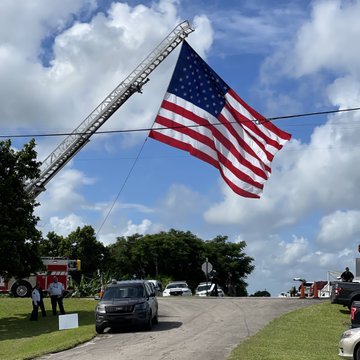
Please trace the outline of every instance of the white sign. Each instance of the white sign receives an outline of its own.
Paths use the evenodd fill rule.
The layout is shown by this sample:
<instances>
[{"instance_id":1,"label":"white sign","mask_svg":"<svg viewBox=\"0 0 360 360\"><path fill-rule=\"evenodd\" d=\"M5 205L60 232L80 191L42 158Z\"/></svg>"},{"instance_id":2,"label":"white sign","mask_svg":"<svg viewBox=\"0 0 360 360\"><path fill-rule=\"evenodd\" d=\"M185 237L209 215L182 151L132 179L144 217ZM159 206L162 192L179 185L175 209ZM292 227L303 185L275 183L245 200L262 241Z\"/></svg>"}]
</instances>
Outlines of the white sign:
<instances>
[{"instance_id":1,"label":"white sign","mask_svg":"<svg viewBox=\"0 0 360 360\"><path fill-rule=\"evenodd\" d=\"M59 330L69 329L74 328L78 328L78 314L67 314L65 315L59 315Z\"/></svg>"},{"instance_id":2,"label":"white sign","mask_svg":"<svg viewBox=\"0 0 360 360\"><path fill-rule=\"evenodd\" d=\"M202 265L202 271L206 274L212 271L213 269L213 267L211 263L209 262L204 262Z\"/></svg>"}]
</instances>

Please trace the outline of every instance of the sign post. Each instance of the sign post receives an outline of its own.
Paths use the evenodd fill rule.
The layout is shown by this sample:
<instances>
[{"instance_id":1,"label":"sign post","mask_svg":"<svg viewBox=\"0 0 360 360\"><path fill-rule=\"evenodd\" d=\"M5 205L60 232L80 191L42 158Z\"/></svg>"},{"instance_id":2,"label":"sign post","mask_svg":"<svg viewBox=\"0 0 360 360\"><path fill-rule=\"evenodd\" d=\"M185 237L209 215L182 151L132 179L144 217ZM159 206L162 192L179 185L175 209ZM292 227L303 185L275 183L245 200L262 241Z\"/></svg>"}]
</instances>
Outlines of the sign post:
<instances>
[{"instance_id":1,"label":"sign post","mask_svg":"<svg viewBox=\"0 0 360 360\"><path fill-rule=\"evenodd\" d=\"M206 277L206 287L208 288L208 274L213 270L213 266L212 265L208 260L208 258L206 258L206 260L202 265L202 271L205 273ZM207 289L207 292L208 294L208 290Z\"/></svg>"}]
</instances>

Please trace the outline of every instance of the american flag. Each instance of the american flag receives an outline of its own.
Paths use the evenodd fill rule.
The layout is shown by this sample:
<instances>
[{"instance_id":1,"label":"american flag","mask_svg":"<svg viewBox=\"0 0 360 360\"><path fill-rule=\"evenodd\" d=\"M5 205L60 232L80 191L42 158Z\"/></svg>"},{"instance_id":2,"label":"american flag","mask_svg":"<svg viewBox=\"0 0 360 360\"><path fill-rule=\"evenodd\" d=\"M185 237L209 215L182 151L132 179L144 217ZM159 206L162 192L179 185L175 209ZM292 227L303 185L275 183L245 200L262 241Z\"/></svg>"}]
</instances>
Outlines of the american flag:
<instances>
[{"instance_id":1,"label":"american flag","mask_svg":"<svg viewBox=\"0 0 360 360\"><path fill-rule=\"evenodd\" d=\"M233 191L241 196L252 198L260 198L265 181L269 178L271 171L270 166L274 156L292 136L281 130L245 103L206 63L184 40L172 78L149 136L159 141L188 152L192 155L211 164L219 170L223 178Z\"/></svg>"}]
</instances>

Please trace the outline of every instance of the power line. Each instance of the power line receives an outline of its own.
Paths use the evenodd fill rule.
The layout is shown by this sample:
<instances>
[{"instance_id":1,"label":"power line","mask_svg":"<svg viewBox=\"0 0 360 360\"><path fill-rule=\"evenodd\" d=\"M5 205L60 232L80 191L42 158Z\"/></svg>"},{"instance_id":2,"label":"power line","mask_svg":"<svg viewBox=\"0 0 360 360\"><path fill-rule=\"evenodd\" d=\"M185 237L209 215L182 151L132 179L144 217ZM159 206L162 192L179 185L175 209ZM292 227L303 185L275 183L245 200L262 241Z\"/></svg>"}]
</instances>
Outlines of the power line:
<instances>
[{"instance_id":1,"label":"power line","mask_svg":"<svg viewBox=\"0 0 360 360\"><path fill-rule=\"evenodd\" d=\"M360 106L355 108L343 109L324 111L304 113L289 115L279 116L266 118L266 120L270 121L290 119L295 118L315 116L333 114L345 112L360 111ZM85 133L83 132L78 133L74 132L61 132L57 133L42 133L6 135L0 135L0 138L23 138L50 137L64 136L75 135L81 135ZM141 128L137 129L113 130L98 131L93 135L100 134L125 133L143 132L147 132L151 130L151 128ZM203 125L195 125L191 126L186 127L194 127L205 126ZM172 127L175 129L184 127L183 125L178 127ZM162 130L159 127L158 130ZM163 129L168 129L164 127Z\"/></svg>"}]
</instances>

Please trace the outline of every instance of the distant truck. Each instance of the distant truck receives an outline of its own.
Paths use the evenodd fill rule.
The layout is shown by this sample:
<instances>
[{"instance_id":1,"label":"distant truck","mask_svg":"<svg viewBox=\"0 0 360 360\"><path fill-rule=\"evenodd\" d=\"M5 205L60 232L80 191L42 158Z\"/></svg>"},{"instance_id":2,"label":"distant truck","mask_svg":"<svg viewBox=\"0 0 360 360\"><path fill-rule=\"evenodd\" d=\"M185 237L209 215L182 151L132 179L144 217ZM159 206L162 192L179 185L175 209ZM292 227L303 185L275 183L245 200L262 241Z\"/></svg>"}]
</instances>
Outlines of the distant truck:
<instances>
[{"instance_id":1,"label":"distant truck","mask_svg":"<svg viewBox=\"0 0 360 360\"><path fill-rule=\"evenodd\" d=\"M27 278L20 279L10 278L8 279L0 277L0 293L10 293L15 297L30 297L32 289L38 281L45 293L49 285L53 280L54 276L57 276L59 282L63 284L66 292L68 289L69 271L80 270L81 264L80 260L71 260L67 258L57 257L41 257L44 266L44 270L32 275Z\"/></svg>"},{"instance_id":2,"label":"distant truck","mask_svg":"<svg viewBox=\"0 0 360 360\"><path fill-rule=\"evenodd\" d=\"M348 282L338 281L332 282L332 289L330 299L332 304L338 304L346 306L350 309L353 302L356 301L360 301L360 284L358 281Z\"/></svg>"}]
</instances>

